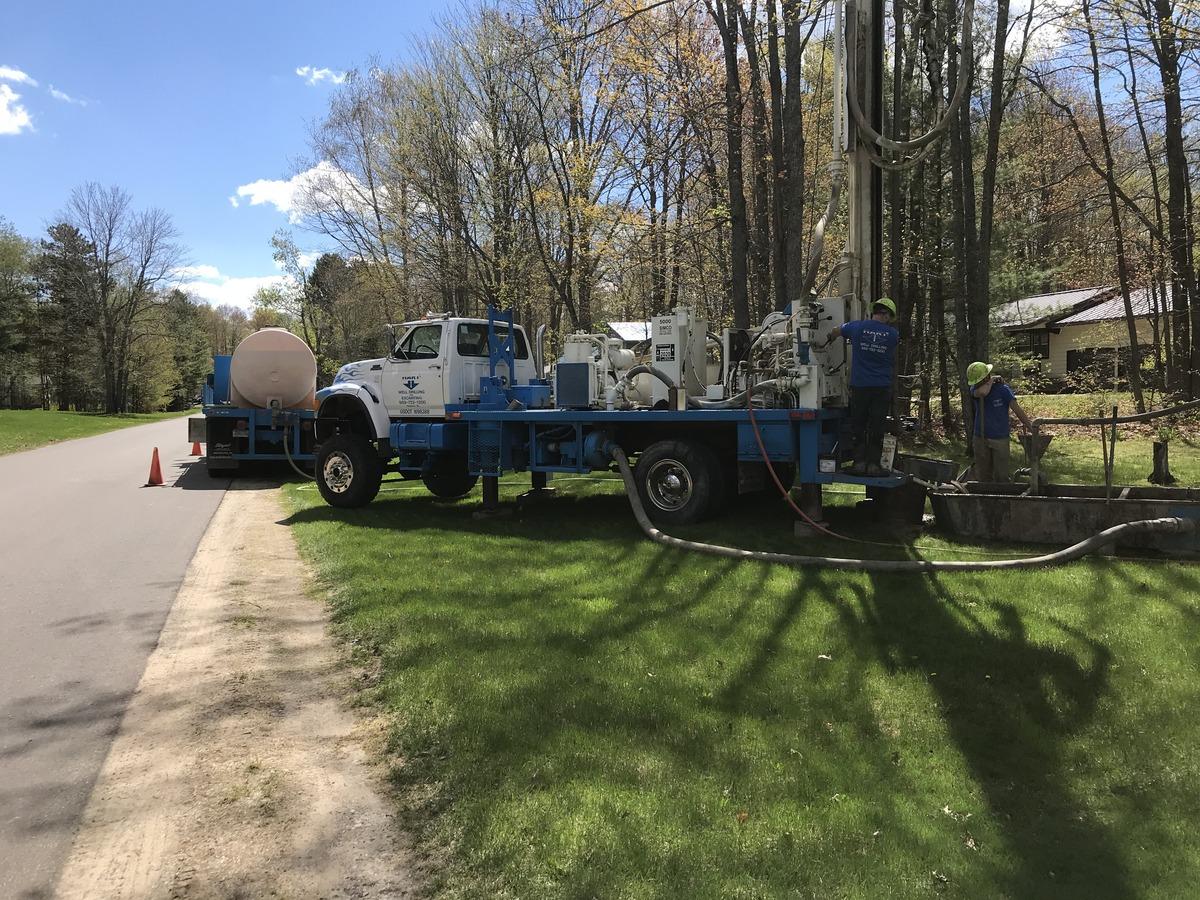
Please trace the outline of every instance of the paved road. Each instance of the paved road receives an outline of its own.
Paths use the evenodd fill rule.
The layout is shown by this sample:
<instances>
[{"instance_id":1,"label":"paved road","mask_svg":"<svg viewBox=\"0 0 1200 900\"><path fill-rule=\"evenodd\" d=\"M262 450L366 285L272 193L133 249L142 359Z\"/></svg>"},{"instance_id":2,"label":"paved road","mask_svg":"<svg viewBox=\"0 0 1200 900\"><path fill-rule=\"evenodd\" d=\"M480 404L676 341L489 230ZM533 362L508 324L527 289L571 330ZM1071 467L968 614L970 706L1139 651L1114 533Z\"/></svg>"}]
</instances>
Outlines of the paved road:
<instances>
[{"instance_id":1,"label":"paved road","mask_svg":"<svg viewBox=\"0 0 1200 900\"><path fill-rule=\"evenodd\" d=\"M48 897L70 846L78 821L127 703L138 682L190 560L228 482L209 478L201 463L193 467L183 418L131 428L0 458L0 898ZM159 446L167 487L145 488L152 447Z\"/></svg>"}]
</instances>

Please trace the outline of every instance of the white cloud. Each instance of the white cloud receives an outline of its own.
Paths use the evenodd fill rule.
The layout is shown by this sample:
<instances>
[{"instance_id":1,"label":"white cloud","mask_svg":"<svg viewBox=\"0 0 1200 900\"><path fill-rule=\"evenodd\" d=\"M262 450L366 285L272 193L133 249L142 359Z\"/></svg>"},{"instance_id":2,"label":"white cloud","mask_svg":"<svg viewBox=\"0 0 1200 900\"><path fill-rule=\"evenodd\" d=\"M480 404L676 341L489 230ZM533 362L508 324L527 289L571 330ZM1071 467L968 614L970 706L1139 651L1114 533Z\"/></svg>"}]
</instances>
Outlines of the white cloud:
<instances>
[{"instance_id":1,"label":"white cloud","mask_svg":"<svg viewBox=\"0 0 1200 900\"><path fill-rule=\"evenodd\" d=\"M49 94L55 99L68 103L85 107L87 106L87 101L83 99L75 98L62 91L57 89L53 85L49 85Z\"/></svg>"},{"instance_id":2,"label":"white cloud","mask_svg":"<svg viewBox=\"0 0 1200 900\"><path fill-rule=\"evenodd\" d=\"M350 175L343 173L328 161L322 161L316 165L287 179L262 179L237 187L235 196L230 199L247 198L252 206L269 204L288 217L291 223L296 224L301 221L305 213L316 209L340 206L344 208L362 207L364 192L359 182Z\"/></svg>"},{"instance_id":3,"label":"white cloud","mask_svg":"<svg viewBox=\"0 0 1200 900\"><path fill-rule=\"evenodd\" d=\"M181 267L175 270L175 275L180 278L197 279L221 279L222 277L217 267L210 265L201 264Z\"/></svg>"},{"instance_id":4,"label":"white cloud","mask_svg":"<svg viewBox=\"0 0 1200 900\"><path fill-rule=\"evenodd\" d=\"M0 65L0 80L10 81L22 84L26 84L34 87L38 87L38 82L26 73L13 67Z\"/></svg>"},{"instance_id":5,"label":"white cloud","mask_svg":"<svg viewBox=\"0 0 1200 900\"><path fill-rule=\"evenodd\" d=\"M15 135L20 133L24 130L32 130L32 121L28 112L24 106L18 103L20 97L8 84L0 84L0 135L9 134Z\"/></svg>"},{"instance_id":6,"label":"white cloud","mask_svg":"<svg viewBox=\"0 0 1200 900\"><path fill-rule=\"evenodd\" d=\"M239 203L238 199L236 195L230 195L228 198L230 204L235 209L239 207Z\"/></svg>"},{"instance_id":7,"label":"white cloud","mask_svg":"<svg viewBox=\"0 0 1200 900\"><path fill-rule=\"evenodd\" d=\"M305 79L306 83L311 86L315 86L319 82L327 80L334 84L341 84L346 80L347 72L337 72L328 68L319 68L312 66L303 66L295 68L295 74Z\"/></svg>"},{"instance_id":8,"label":"white cloud","mask_svg":"<svg viewBox=\"0 0 1200 900\"><path fill-rule=\"evenodd\" d=\"M175 273L181 280L179 289L200 299L212 306L231 305L251 312L254 308L253 296L260 288L281 286L289 280L282 275L237 277L224 276L215 265L197 265L178 268Z\"/></svg>"},{"instance_id":9,"label":"white cloud","mask_svg":"<svg viewBox=\"0 0 1200 900\"><path fill-rule=\"evenodd\" d=\"M274 180L262 179L237 187L235 195L231 199L247 198L252 206L267 204L273 205L279 212L288 214L291 219L298 206L297 192L305 173L301 173L286 180Z\"/></svg>"}]
</instances>

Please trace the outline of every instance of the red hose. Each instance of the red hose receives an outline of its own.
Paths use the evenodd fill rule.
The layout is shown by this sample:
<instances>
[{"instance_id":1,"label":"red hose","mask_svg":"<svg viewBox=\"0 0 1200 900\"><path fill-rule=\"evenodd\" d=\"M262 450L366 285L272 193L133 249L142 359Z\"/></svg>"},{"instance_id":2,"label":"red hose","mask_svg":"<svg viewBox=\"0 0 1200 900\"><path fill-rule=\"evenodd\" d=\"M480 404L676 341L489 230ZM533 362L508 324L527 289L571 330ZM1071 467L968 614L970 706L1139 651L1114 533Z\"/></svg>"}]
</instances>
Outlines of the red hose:
<instances>
[{"instance_id":1,"label":"red hose","mask_svg":"<svg viewBox=\"0 0 1200 900\"><path fill-rule=\"evenodd\" d=\"M841 535L818 523L808 516L794 501L789 491L783 484L776 472L770 459L761 436L754 414L752 403L748 395L748 407L749 419L760 453L770 475L781 494L793 511L798 515L812 528L831 537L842 540L853 541L854 539Z\"/></svg>"}]
</instances>

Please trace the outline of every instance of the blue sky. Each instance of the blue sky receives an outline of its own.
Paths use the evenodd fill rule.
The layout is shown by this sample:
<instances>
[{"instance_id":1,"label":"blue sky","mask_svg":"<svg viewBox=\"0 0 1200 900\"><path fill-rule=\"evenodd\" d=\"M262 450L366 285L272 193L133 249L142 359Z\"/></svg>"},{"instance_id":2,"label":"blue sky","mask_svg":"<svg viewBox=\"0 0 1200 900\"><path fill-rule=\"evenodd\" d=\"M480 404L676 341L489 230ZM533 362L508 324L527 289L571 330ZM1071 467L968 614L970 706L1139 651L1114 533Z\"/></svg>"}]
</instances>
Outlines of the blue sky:
<instances>
[{"instance_id":1,"label":"blue sky","mask_svg":"<svg viewBox=\"0 0 1200 900\"><path fill-rule=\"evenodd\" d=\"M288 226L285 184L306 156L308 124L322 115L338 76L374 57L386 63L405 58L414 37L429 31L448 3L371 2L348 5L308 2L158 2L62 3L27 1L6 4L0 27L0 214L28 237L40 236L75 186L88 181L121 185L139 207L158 206L171 213L196 271L188 277L188 288L212 302L246 302L256 286L277 275L268 242L275 229ZM319 239L297 231L300 246L319 250ZM243 188L236 209L230 201Z\"/></svg>"}]
</instances>

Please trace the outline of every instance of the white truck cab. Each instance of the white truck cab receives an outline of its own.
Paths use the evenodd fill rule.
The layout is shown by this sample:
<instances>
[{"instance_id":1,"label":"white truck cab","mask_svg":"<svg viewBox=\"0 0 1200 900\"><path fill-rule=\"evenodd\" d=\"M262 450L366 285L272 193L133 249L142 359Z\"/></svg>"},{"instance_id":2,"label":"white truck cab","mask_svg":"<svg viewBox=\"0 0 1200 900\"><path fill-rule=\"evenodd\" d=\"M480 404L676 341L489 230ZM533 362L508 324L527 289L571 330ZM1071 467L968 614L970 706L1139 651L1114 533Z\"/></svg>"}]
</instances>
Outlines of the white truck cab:
<instances>
[{"instance_id":1,"label":"white truck cab","mask_svg":"<svg viewBox=\"0 0 1200 900\"><path fill-rule=\"evenodd\" d=\"M478 402L481 378L489 375L488 320L452 317L446 314L388 327L394 335L392 351L387 357L350 363L339 369L332 390L359 385L365 387L386 412L387 419L444 419L448 407ZM496 375L507 380L528 381L536 376L536 367L527 336L521 326L516 326L514 349L516 374L507 372L507 363L498 364ZM507 325L499 324L494 327L500 337L507 335Z\"/></svg>"}]
</instances>

